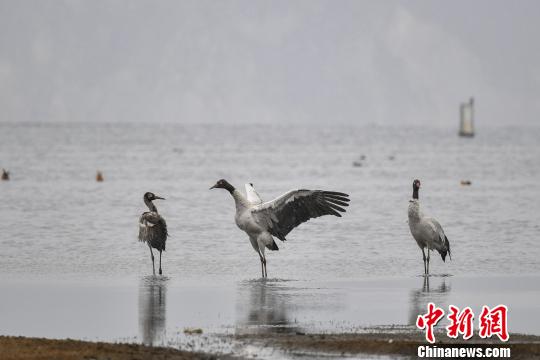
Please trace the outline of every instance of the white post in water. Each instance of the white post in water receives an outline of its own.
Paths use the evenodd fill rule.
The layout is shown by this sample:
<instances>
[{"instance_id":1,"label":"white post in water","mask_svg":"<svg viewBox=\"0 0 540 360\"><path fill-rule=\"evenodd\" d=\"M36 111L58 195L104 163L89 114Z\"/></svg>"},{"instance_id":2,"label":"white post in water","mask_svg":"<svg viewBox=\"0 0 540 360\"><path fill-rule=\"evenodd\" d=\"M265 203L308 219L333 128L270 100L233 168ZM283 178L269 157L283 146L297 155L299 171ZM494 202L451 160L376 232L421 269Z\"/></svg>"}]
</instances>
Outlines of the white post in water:
<instances>
[{"instance_id":1,"label":"white post in water","mask_svg":"<svg viewBox=\"0 0 540 360\"><path fill-rule=\"evenodd\" d=\"M460 125L459 136L468 137L474 137L474 99L471 97L468 103L464 103L460 104Z\"/></svg>"}]
</instances>

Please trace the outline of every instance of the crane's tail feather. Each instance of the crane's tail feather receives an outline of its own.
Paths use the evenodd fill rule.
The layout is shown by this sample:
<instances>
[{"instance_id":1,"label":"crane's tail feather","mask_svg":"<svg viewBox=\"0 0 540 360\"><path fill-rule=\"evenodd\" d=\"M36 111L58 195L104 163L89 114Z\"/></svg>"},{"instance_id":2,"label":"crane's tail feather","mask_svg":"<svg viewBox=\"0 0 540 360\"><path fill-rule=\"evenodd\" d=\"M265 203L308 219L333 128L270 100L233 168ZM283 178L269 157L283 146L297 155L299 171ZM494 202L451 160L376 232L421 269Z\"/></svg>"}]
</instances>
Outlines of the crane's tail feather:
<instances>
[{"instance_id":1,"label":"crane's tail feather","mask_svg":"<svg viewBox=\"0 0 540 360\"><path fill-rule=\"evenodd\" d=\"M444 262L447 255L448 255L450 260L451 260L451 255L450 244L448 239L445 234L444 237L444 239L440 238L441 241L444 245L445 246L437 251L440 253L440 254L443 261Z\"/></svg>"},{"instance_id":2,"label":"crane's tail feather","mask_svg":"<svg viewBox=\"0 0 540 360\"><path fill-rule=\"evenodd\" d=\"M448 252L449 259L451 260L451 255L450 244L448 239L445 234L445 240L444 242Z\"/></svg>"},{"instance_id":3,"label":"crane's tail feather","mask_svg":"<svg viewBox=\"0 0 540 360\"><path fill-rule=\"evenodd\" d=\"M276 241L272 241L272 244L266 245L266 247L270 250L276 251L279 250L279 249L276 243L274 242Z\"/></svg>"}]
</instances>

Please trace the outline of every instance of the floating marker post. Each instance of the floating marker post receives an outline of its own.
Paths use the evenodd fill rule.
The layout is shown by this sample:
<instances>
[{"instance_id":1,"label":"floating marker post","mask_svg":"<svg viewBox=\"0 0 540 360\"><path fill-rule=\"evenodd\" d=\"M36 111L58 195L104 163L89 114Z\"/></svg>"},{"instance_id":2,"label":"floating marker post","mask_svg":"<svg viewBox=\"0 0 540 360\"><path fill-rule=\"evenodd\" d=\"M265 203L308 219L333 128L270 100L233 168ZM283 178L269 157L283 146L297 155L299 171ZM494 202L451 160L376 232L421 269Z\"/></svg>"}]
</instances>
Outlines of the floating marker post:
<instances>
[{"instance_id":1,"label":"floating marker post","mask_svg":"<svg viewBox=\"0 0 540 360\"><path fill-rule=\"evenodd\" d=\"M466 137L474 137L474 98L471 97L468 103L464 103L460 104L460 123L459 136Z\"/></svg>"}]
</instances>

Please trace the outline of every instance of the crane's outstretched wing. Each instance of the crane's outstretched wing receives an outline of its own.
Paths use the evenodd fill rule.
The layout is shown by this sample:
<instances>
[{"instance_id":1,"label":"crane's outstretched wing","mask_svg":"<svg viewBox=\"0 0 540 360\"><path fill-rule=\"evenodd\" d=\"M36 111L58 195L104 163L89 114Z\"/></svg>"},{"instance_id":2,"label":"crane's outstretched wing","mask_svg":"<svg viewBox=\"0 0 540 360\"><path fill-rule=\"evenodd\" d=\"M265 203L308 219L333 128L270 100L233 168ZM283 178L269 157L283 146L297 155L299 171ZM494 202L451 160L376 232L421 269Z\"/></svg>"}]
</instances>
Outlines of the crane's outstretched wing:
<instances>
[{"instance_id":1,"label":"crane's outstretched wing","mask_svg":"<svg viewBox=\"0 0 540 360\"><path fill-rule=\"evenodd\" d=\"M254 207L252 214L256 221L273 235L284 241L286 235L296 227L312 218L315 218L326 215L332 215L341 217L340 212L346 211L343 207L348 206L349 199L347 194L339 192L316 190L292 190L273 200Z\"/></svg>"},{"instance_id":2,"label":"crane's outstretched wing","mask_svg":"<svg viewBox=\"0 0 540 360\"><path fill-rule=\"evenodd\" d=\"M245 186L246 194L248 202L253 205L258 205L264 203L259 195L255 190L252 184L248 183Z\"/></svg>"},{"instance_id":3,"label":"crane's outstretched wing","mask_svg":"<svg viewBox=\"0 0 540 360\"><path fill-rule=\"evenodd\" d=\"M139 241L146 242L158 250L165 250L166 240L168 235L167 226L165 220L158 213L154 212L146 212L141 215L139 222Z\"/></svg>"}]
</instances>

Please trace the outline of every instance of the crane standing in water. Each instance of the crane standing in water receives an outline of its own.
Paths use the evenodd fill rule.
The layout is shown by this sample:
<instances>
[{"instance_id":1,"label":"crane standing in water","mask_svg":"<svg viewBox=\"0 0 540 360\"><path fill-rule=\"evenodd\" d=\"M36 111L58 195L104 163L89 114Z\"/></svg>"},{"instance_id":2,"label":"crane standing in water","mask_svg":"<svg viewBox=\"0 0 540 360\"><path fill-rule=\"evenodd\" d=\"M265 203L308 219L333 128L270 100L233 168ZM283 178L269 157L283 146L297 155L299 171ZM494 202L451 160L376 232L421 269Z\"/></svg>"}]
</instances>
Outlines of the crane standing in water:
<instances>
[{"instance_id":1,"label":"crane standing in water","mask_svg":"<svg viewBox=\"0 0 540 360\"><path fill-rule=\"evenodd\" d=\"M167 227L165 220L158 212L156 207L152 201L155 200L166 200L150 192L145 192L143 199L150 211L144 212L141 216L139 222L139 241L146 242L149 247L151 255L153 269L153 273L155 276L154 254L153 256L152 247L159 251L160 256L159 263L159 274L162 275L161 258L162 251L165 251L166 240L168 236Z\"/></svg>"},{"instance_id":2,"label":"crane standing in water","mask_svg":"<svg viewBox=\"0 0 540 360\"><path fill-rule=\"evenodd\" d=\"M436 219L424 216L420 209L419 198L420 180L417 179L413 181L413 197L409 202L408 215L410 231L413 237L422 251L424 264L424 272L425 276L429 276L430 251L435 250L439 252L444 263L447 254L451 260L450 243L441 225ZM427 256L424 250L427 247Z\"/></svg>"}]
</instances>

